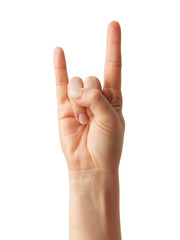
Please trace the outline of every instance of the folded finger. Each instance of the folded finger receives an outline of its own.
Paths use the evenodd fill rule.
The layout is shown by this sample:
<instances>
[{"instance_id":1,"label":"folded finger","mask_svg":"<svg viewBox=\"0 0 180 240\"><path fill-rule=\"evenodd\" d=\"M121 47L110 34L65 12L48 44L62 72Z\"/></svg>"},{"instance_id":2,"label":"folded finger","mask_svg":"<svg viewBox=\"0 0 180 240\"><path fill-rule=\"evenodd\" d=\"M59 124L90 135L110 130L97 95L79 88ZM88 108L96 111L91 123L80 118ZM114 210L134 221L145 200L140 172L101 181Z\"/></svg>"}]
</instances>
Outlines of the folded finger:
<instances>
[{"instance_id":1,"label":"folded finger","mask_svg":"<svg viewBox=\"0 0 180 240\"><path fill-rule=\"evenodd\" d=\"M89 120L86 113L86 108L78 105L72 100L70 96L70 92L76 91L76 89L83 88L83 82L81 78L77 77L74 77L70 79L68 86L68 95L70 99L72 106L73 111L76 118L81 124L86 124L88 121Z\"/></svg>"},{"instance_id":2,"label":"folded finger","mask_svg":"<svg viewBox=\"0 0 180 240\"><path fill-rule=\"evenodd\" d=\"M91 76L87 77L84 81L84 88L95 89L99 89L101 92L102 88L101 84L98 78L94 76ZM93 115L92 111L88 108L86 108L86 112L88 117L92 117Z\"/></svg>"}]
</instances>

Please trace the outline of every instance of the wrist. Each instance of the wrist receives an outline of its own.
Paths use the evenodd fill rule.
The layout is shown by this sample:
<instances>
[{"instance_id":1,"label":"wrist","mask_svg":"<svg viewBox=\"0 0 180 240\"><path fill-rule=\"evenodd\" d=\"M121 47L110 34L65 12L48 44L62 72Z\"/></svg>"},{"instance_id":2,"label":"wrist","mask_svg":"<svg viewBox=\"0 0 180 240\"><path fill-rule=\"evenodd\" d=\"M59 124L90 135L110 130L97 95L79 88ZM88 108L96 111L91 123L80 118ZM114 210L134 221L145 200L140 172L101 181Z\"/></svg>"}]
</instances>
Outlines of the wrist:
<instances>
[{"instance_id":1,"label":"wrist","mask_svg":"<svg viewBox=\"0 0 180 240\"><path fill-rule=\"evenodd\" d=\"M70 198L69 206L70 208L70 239L84 239L111 240L109 239L120 240L121 238L120 220L119 211L119 177L118 172L112 174L103 172L97 169L89 169L91 170L75 171L69 171Z\"/></svg>"},{"instance_id":2,"label":"wrist","mask_svg":"<svg viewBox=\"0 0 180 240\"><path fill-rule=\"evenodd\" d=\"M76 171L68 171L70 192L72 191L81 194L86 193L100 193L101 191L105 191L109 189L109 190L113 188L118 188L119 186L119 175L118 170L115 172L110 173L108 172L102 171L96 168L92 169L91 169Z\"/></svg>"}]
</instances>

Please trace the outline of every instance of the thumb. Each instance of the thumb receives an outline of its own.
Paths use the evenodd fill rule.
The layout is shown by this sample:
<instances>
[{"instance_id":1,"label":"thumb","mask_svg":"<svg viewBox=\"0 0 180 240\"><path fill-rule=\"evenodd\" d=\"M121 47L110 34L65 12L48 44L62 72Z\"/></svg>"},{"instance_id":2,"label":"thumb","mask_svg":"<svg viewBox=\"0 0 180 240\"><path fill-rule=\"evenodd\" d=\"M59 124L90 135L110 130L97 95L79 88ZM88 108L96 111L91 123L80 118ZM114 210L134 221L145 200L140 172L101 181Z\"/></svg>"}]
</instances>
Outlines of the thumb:
<instances>
[{"instance_id":1,"label":"thumb","mask_svg":"<svg viewBox=\"0 0 180 240\"><path fill-rule=\"evenodd\" d=\"M92 112L94 116L95 121L106 123L105 122L112 124L114 122L113 120L117 119L117 113L114 109L110 103L100 90L98 89L83 88L79 88L77 89L71 89L69 93L69 97L74 101L76 102L76 104L80 106L89 108Z\"/></svg>"}]
</instances>

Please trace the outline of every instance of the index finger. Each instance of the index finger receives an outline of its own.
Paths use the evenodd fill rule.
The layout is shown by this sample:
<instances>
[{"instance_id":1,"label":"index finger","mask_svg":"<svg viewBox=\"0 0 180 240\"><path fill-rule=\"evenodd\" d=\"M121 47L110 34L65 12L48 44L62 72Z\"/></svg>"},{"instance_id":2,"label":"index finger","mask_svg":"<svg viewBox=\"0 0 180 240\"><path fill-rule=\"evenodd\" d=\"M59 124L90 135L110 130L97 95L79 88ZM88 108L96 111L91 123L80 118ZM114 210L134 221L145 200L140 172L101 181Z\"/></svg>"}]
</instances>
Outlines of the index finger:
<instances>
[{"instance_id":1,"label":"index finger","mask_svg":"<svg viewBox=\"0 0 180 240\"><path fill-rule=\"evenodd\" d=\"M112 21L108 26L107 34L106 53L106 57L104 67L104 88L113 88L117 90L120 90L121 88L121 31L120 24L116 21Z\"/></svg>"},{"instance_id":2,"label":"index finger","mask_svg":"<svg viewBox=\"0 0 180 240\"><path fill-rule=\"evenodd\" d=\"M67 93L68 79L66 64L66 62L64 52L62 48L58 47L57 46L54 50L53 60L54 64L54 68L56 81L56 88L57 98L58 104L62 104L68 97Z\"/></svg>"}]
</instances>

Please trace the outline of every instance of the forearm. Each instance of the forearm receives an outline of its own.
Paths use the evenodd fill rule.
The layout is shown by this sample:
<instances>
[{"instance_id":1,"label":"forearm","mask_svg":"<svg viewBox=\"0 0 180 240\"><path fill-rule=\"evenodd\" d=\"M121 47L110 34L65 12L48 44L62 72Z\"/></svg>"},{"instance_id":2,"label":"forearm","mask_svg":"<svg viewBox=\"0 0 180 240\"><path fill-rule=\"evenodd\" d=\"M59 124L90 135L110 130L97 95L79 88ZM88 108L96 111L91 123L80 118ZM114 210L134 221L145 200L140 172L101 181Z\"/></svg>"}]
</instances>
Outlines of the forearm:
<instances>
[{"instance_id":1,"label":"forearm","mask_svg":"<svg viewBox=\"0 0 180 240\"><path fill-rule=\"evenodd\" d=\"M120 224L119 207L119 178L118 173L114 174L107 174L103 173L98 170L88 170L82 171L82 169L80 173L76 171L73 172L69 171L70 198L69 203L69 240L120 240L121 238Z\"/></svg>"}]
</instances>

